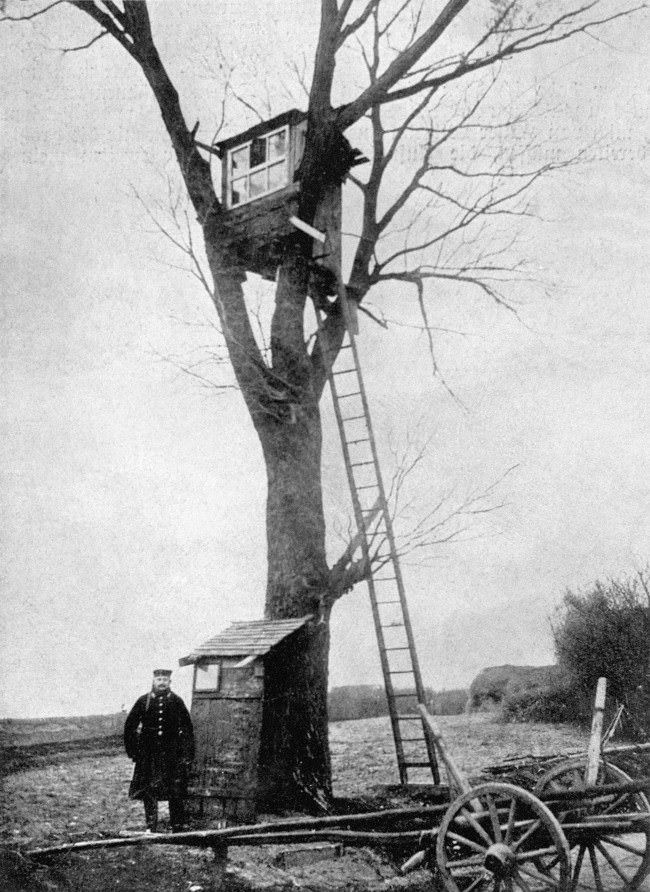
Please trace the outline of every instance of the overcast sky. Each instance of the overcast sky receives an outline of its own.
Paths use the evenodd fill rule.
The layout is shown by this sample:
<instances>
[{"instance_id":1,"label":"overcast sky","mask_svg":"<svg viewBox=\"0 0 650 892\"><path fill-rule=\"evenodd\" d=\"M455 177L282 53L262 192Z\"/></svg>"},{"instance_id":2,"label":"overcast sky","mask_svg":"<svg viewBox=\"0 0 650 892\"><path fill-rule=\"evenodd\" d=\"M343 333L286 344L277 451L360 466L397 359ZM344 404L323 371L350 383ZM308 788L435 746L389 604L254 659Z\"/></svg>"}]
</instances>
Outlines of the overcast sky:
<instances>
[{"instance_id":1,"label":"overcast sky","mask_svg":"<svg viewBox=\"0 0 650 892\"><path fill-rule=\"evenodd\" d=\"M209 301L192 279L175 268L178 258L154 229L142 204L164 207L173 165L158 114L141 76L122 51L104 40L85 53L60 54L59 47L82 41L92 33L78 12L63 9L31 26L0 26L0 131L2 407L2 630L0 715L17 717L115 711L146 689L153 664L170 664L234 620L262 617L265 578L264 475L261 453L238 393L207 391L168 360L194 358L211 337ZM639 17L610 29L603 43L589 39L511 64L506 75L513 92L540 84L555 113L542 124L542 146L600 143L593 162L546 182L534 196L539 219L525 222L525 247L543 287L521 287L519 319L476 298L435 293L434 323L462 333L436 336L438 362L465 411L431 378L425 340L411 327L382 330L363 321L360 348L375 426L390 475L390 445L408 430L432 441L415 487L419 511L448 491L456 500L491 483L516 464L498 491L504 506L457 543L405 561L406 584L426 684L438 688L464 685L486 664L552 662L548 616L565 591L645 566L650 558L648 223L648 18ZM283 58L312 53L317 3L274 3L220 5L156 3L153 26L191 125L198 117L207 140L219 115L219 89L212 50L218 43L273 86L277 112L284 106L272 79ZM361 586L337 605L333 620L331 683L381 683L366 593ZM330 406L325 400L324 486L331 519L347 509L341 456ZM386 314L415 322L413 307L396 292L379 298ZM230 134L252 123L239 110L229 121ZM177 671L175 689L187 694L189 669Z\"/></svg>"}]
</instances>

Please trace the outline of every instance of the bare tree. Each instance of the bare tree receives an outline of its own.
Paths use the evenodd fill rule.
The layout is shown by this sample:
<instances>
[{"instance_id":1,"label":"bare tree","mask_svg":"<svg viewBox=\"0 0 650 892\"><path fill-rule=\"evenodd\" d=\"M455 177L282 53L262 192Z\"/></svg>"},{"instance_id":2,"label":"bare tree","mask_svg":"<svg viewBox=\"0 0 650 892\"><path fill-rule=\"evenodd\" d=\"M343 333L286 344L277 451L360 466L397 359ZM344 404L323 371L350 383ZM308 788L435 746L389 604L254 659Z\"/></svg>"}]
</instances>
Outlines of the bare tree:
<instances>
[{"instance_id":1,"label":"bare tree","mask_svg":"<svg viewBox=\"0 0 650 892\"><path fill-rule=\"evenodd\" d=\"M299 218L311 225L329 192L349 176L362 196L362 226L345 292L362 308L370 289L387 282L414 289L426 331L431 334L427 301L431 285L472 288L506 308L514 309L508 286L522 273L503 220L528 214L526 195L537 180L567 162L531 163L527 159L535 139L508 141L524 115L534 116L537 104L495 118L490 98L501 68L521 55L584 35L640 8L625 0L484 0L321 0L319 29L310 86L303 56L293 65L308 95L306 144L300 167ZM340 297L330 300L313 274L311 238L299 230L287 239L277 281L268 352L260 349L243 290L246 272L228 234L228 220L209 166L183 113L180 97L158 52L148 6L140 0L66 0L96 24L98 30L73 51L98 45L106 38L117 42L140 69L157 103L202 235L209 271L208 287L238 385L263 449L268 479L267 522L268 575L265 612L269 619L313 615L319 619L308 625L304 649L294 652L269 694L275 709L273 738L265 741L264 755L268 792L276 805L326 806L332 792L327 736L327 691L330 608L369 569L355 557L355 539L331 567L327 563L321 479L321 424L319 401L346 330ZM367 83L337 104L334 98L343 49L360 54ZM26 20L57 11L63 0L41 4L28 1L3 4L3 21ZM364 177L349 174L357 156L346 135L362 140L370 161ZM305 316L311 300L321 311L324 320L313 338L305 340ZM401 149L407 143L413 150L406 176L396 193L394 176ZM482 21L481 33L472 42L457 25L471 19L474 28ZM435 533L425 519L411 546ZM498 153L485 152L485 139L500 134ZM283 409L277 393L289 395L294 411ZM165 4L155 6L155 16L165 16ZM215 41L227 42L226 34L215 34Z\"/></svg>"}]
</instances>

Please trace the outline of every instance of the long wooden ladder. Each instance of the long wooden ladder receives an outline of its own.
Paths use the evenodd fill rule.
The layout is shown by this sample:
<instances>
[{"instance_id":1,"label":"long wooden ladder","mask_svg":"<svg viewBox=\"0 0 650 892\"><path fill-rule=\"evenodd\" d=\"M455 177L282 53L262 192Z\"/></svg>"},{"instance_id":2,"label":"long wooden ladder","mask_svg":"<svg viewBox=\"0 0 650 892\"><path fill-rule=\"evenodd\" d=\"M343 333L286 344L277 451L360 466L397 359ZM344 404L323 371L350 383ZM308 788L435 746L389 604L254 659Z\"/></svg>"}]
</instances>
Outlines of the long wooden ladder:
<instances>
[{"instance_id":1,"label":"long wooden ladder","mask_svg":"<svg viewBox=\"0 0 650 892\"><path fill-rule=\"evenodd\" d=\"M362 556L371 568L367 581L401 784L440 782L434 739L418 708L418 703L425 703L425 696L392 523L381 473L366 392L363 380L350 309L342 293L347 332L336 363L328 375L334 410L341 441L356 525L360 535Z\"/></svg>"}]
</instances>

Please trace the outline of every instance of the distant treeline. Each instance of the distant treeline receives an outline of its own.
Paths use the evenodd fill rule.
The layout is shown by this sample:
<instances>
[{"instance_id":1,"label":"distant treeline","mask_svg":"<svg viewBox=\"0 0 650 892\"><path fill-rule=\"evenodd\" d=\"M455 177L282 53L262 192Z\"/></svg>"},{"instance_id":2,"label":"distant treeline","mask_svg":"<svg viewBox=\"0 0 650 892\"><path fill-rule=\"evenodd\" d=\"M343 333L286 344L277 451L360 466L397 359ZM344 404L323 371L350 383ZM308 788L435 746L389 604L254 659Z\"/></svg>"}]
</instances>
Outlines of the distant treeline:
<instances>
[{"instance_id":1,"label":"distant treeline","mask_svg":"<svg viewBox=\"0 0 650 892\"><path fill-rule=\"evenodd\" d=\"M329 716L331 721L341 721L382 716L388 714L388 709L385 691L382 686L362 685L334 687L329 694ZM464 689L454 689L437 691L425 689L427 707L433 715L455 715L463 713L468 699L468 691ZM413 705L415 708L415 697L413 693Z\"/></svg>"},{"instance_id":2,"label":"distant treeline","mask_svg":"<svg viewBox=\"0 0 650 892\"><path fill-rule=\"evenodd\" d=\"M97 740L121 737L125 716L124 712L108 715L96 715L76 717L58 717L39 719L0 719L0 750L71 742ZM383 686L358 685L333 688L329 695L330 720L341 721L382 716L388 714L386 696ZM453 715L463 713L468 700L468 691L464 689L436 691L425 689L427 706L432 715ZM417 708L414 694L413 701L404 703L409 707Z\"/></svg>"}]
</instances>

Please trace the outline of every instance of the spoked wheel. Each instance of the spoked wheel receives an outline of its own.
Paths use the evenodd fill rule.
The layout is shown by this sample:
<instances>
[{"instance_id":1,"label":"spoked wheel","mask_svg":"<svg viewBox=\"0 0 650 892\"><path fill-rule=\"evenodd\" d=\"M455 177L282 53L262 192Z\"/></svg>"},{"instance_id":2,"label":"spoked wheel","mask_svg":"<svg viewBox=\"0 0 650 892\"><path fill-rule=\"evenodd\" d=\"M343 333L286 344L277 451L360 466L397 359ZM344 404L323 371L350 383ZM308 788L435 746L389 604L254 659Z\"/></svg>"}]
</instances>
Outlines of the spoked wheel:
<instances>
[{"instance_id":1,"label":"spoked wheel","mask_svg":"<svg viewBox=\"0 0 650 892\"><path fill-rule=\"evenodd\" d=\"M570 857L568 844L561 827L551 811L532 794L515 786L499 783L486 783L459 797L448 808L437 835L436 865L447 892L567 892L570 878Z\"/></svg>"},{"instance_id":2,"label":"spoked wheel","mask_svg":"<svg viewBox=\"0 0 650 892\"><path fill-rule=\"evenodd\" d=\"M641 814L650 815L650 803L647 796L641 792L612 792L592 801L577 804L558 814L560 822L567 825L565 832L575 861L569 891L592 890L599 892L612 892L639 889L650 872L650 816L643 821ZM571 760L552 769L541 777L535 789L536 795L584 789L585 760ZM628 783L633 779L617 766L601 762L596 783L597 786Z\"/></svg>"}]
</instances>

